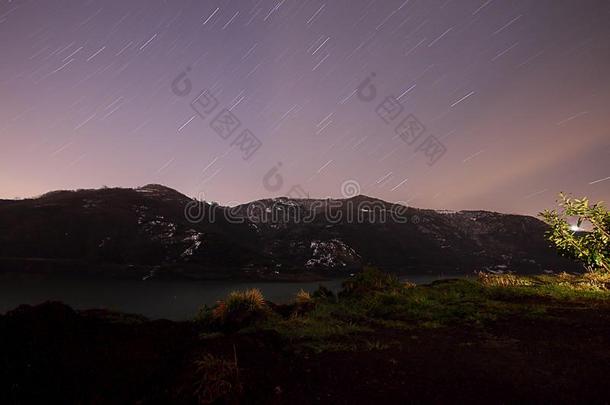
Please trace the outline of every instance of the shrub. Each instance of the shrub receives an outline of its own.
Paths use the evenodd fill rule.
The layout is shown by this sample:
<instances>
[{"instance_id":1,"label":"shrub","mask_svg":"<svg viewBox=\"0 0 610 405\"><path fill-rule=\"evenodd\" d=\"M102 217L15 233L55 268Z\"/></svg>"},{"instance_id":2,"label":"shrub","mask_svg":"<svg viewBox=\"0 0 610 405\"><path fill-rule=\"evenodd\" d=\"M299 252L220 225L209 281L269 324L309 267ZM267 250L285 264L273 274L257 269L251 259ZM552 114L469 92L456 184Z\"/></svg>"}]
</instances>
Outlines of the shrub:
<instances>
[{"instance_id":1,"label":"shrub","mask_svg":"<svg viewBox=\"0 0 610 405\"><path fill-rule=\"evenodd\" d=\"M546 235L549 241L556 247L560 254L579 261L590 271L610 271L610 215L601 202L591 205L586 197L581 199L573 199L561 193L558 204L561 209L559 212L555 210L546 210L539 214L550 227ZM573 227L580 228L584 221L591 228L591 232L578 232ZM576 225L571 225L568 221L568 217L576 217Z\"/></svg>"}]
</instances>

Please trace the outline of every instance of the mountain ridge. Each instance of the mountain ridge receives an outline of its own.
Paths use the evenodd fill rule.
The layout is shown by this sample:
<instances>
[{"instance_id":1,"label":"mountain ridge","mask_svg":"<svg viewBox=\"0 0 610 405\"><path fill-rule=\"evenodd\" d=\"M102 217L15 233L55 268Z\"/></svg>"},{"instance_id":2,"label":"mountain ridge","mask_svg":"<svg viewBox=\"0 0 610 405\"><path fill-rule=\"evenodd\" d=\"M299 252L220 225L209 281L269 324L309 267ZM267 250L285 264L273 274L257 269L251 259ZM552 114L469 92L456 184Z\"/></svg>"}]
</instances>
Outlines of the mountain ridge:
<instances>
[{"instance_id":1,"label":"mountain ridge","mask_svg":"<svg viewBox=\"0 0 610 405\"><path fill-rule=\"evenodd\" d=\"M190 197L186 194L182 192L165 185L157 183L149 183L142 186L135 187L105 186L98 188L65 189L52 190L39 195L29 197L9 198L0 198L0 204L5 203L10 203L22 201L34 200L56 194L67 193L91 192L103 190L156 190L165 190L182 196L190 200L197 200L197 197ZM237 204L232 206L220 204L212 200L208 201L204 200L208 204L217 204L222 207L233 207L246 205L261 201L271 200L320 201L332 200L333 201L343 201L365 199L368 201L379 201L388 204L403 205L398 202L394 203L375 197L364 194L359 194L354 196L341 198L324 197L297 198L286 196L267 197L253 200ZM479 212L486 212L505 215L515 215L529 217L538 219L533 215L514 212L504 212L489 210L471 208L461 209L434 209L411 206L409 207L421 210L427 210L442 213Z\"/></svg>"},{"instance_id":2,"label":"mountain ridge","mask_svg":"<svg viewBox=\"0 0 610 405\"><path fill-rule=\"evenodd\" d=\"M361 195L346 199L295 199L284 197L263 199L228 207L193 199L171 188L158 184L149 184L138 188L112 188L52 191L37 198L21 200L2 200L0 206L0 271L37 271L34 265L18 263L33 259L78 261L88 268L119 268L107 273L122 276L212 278L235 277L274 279L344 277L370 264L399 274L435 272L460 274L483 270L526 272L578 270L574 264L557 256L544 239L545 224L535 217L478 210L442 211L408 207Z\"/></svg>"}]
</instances>

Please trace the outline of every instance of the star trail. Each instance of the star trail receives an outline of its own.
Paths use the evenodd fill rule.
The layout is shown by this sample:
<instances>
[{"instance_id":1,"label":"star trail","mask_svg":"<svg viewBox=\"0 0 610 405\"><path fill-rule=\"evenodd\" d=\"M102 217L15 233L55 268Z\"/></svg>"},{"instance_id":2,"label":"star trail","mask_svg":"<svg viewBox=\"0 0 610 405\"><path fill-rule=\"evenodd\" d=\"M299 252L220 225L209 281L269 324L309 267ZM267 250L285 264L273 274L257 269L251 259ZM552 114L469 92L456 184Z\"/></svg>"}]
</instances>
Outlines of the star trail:
<instances>
[{"instance_id":1,"label":"star trail","mask_svg":"<svg viewBox=\"0 0 610 405\"><path fill-rule=\"evenodd\" d=\"M477 209L532 214L552 205L559 190L588 196L593 200L610 200L610 2L590 0L430 0L344 0L106 1L0 1L0 198L32 197L54 189L96 188L103 186L137 187L149 183L163 183L188 195L228 204L284 195L318 198L344 196L345 185L360 193L395 202L436 209Z\"/></svg>"}]
</instances>

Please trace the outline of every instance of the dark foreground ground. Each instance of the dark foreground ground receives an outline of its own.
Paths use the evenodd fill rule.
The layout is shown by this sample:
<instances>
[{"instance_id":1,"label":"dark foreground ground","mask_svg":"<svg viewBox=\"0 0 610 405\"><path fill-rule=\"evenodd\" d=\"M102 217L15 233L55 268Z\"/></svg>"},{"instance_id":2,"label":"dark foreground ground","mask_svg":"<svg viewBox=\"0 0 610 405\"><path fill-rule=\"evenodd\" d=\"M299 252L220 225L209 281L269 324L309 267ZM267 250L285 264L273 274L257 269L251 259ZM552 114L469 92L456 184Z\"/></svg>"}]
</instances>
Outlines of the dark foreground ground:
<instances>
[{"instance_id":1,"label":"dark foreground ground","mask_svg":"<svg viewBox=\"0 0 610 405\"><path fill-rule=\"evenodd\" d=\"M285 313L274 321L224 333L205 331L198 322L149 321L141 317L101 311L75 311L60 303L48 303L34 307L23 306L0 317L0 404L128 404L262 403L293 404L325 403L340 404L448 403L463 402L490 403L528 402L577 403L609 403L608 384L610 376L610 301L601 296L560 298L526 293L487 292L483 303L479 286L451 286L451 282L410 290L408 299L420 306L407 308L406 301L401 301L402 316L381 314L375 304L367 304L366 310L344 310L358 306L345 297L344 304L320 304L308 314ZM395 307L401 296L376 293L385 304ZM452 308L434 309L438 300Z\"/></svg>"}]
</instances>

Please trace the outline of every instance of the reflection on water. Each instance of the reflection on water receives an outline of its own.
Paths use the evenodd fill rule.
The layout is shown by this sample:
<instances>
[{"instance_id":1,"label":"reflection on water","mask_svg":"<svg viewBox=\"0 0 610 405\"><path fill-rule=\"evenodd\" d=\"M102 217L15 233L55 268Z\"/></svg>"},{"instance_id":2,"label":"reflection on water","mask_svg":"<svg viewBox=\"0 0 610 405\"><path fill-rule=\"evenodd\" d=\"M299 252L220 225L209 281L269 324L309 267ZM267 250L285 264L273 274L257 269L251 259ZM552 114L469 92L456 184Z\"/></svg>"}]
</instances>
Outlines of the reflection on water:
<instances>
[{"instance_id":1,"label":"reflection on water","mask_svg":"<svg viewBox=\"0 0 610 405\"><path fill-rule=\"evenodd\" d=\"M317 282L261 282L195 281L158 281L154 280L142 281L75 279L71 280L27 280L13 281L1 280L0 285L0 314L23 304L36 304L51 300L61 301L77 309L103 308L144 315L152 319L186 320L192 318L203 304L211 305L234 289L257 288L261 290L266 299L278 303L288 303L300 289L312 292L321 284L334 291L340 290L342 280L336 280ZM410 276L406 278L418 284L427 283L444 277L441 276L421 275L423 276Z\"/></svg>"}]
</instances>

